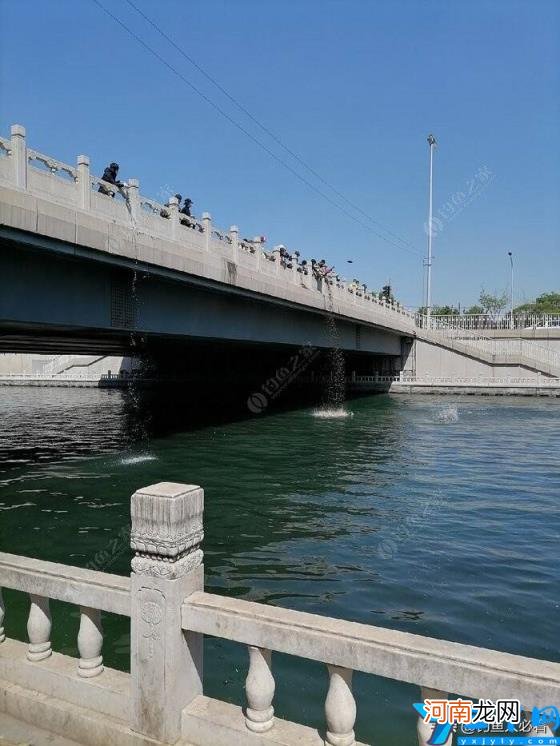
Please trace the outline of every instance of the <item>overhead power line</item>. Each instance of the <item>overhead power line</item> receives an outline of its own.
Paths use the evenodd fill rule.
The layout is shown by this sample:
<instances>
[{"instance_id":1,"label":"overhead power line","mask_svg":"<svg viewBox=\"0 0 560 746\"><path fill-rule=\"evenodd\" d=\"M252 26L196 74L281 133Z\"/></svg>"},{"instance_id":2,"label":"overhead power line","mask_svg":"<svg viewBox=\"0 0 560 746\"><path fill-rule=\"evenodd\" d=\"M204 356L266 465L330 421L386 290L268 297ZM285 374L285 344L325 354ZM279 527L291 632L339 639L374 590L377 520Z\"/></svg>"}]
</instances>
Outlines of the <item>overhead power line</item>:
<instances>
[{"instance_id":1,"label":"overhead power line","mask_svg":"<svg viewBox=\"0 0 560 746\"><path fill-rule=\"evenodd\" d=\"M151 26L184 58L192 65L224 95L243 113L266 134L272 139L287 153L323 184L347 204L386 233L405 245L414 248L411 242L391 231L348 198L319 173L297 153L285 144L282 139L256 117L235 97L226 89L191 56L181 47L152 19L146 14L131 0L125 1Z\"/></svg>"},{"instance_id":2,"label":"overhead power line","mask_svg":"<svg viewBox=\"0 0 560 746\"><path fill-rule=\"evenodd\" d=\"M166 67L209 105L253 142L284 167L309 188L321 196L335 208L360 225L368 232L372 233L382 240L392 245L396 248L414 255L420 255L417 251L397 243L376 231L369 225L349 212L346 208L335 201L327 194L303 176L288 163L239 123L218 104L189 80L160 54L98 0L92 0L97 6L122 28L144 48Z\"/></svg>"}]
</instances>

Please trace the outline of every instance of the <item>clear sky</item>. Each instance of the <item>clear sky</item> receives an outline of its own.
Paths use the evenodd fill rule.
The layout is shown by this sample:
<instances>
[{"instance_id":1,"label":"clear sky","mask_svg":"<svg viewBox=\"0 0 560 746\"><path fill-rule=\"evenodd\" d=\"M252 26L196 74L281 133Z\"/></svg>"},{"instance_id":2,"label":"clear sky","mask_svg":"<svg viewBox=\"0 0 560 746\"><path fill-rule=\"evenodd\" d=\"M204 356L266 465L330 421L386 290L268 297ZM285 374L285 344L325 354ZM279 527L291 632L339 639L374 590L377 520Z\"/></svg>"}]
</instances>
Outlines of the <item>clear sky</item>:
<instances>
[{"instance_id":1,"label":"clear sky","mask_svg":"<svg viewBox=\"0 0 560 746\"><path fill-rule=\"evenodd\" d=\"M508 249L514 252L518 301L548 290L560 290L560 3L555 0L436 0L183 0L133 0L174 42L267 128L329 184L320 181L238 108L123 0L99 0L132 31L254 137L356 219L352 219L306 185L214 109L91 0L0 0L0 130L5 137L12 122L27 126L29 146L72 164L79 153L89 154L96 174L112 159L120 162L122 178L139 177L142 194L162 200L176 191L193 198L196 215L207 209L221 228L237 223L243 236L261 234L307 256L329 259L345 277L356 275L377 289L390 279L399 298L411 306L422 301L422 258L426 251L428 132L439 140L435 156L434 213L438 221L434 247L433 302L469 304L477 300L481 285L492 291L509 288ZM331 186L367 215L344 202Z\"/></svg>"}]
</instances>

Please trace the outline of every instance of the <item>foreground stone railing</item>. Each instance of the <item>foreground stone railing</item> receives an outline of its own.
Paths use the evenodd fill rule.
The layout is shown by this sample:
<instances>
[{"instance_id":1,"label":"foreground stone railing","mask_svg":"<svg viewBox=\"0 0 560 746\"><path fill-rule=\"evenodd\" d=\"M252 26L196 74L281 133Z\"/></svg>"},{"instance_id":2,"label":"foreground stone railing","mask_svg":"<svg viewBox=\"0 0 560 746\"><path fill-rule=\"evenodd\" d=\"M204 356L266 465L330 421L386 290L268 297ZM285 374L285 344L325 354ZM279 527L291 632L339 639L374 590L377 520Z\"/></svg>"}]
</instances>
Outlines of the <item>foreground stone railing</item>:
<instances>
[{"instance_id":1,"label":"foreground stone railing","mask_svg":"<svg viewBox=\"0 0 560 746\"><path fill-rule=\"evenodd\" d=\"M21 230L43 232L48 236L186 273L195 274L290 301L371 323L407 334L414 334L415 315L393 300L387 300L361 286L313 271L311 264L293 251L289 260L281 254L282 246L267 252L261 239L240 239L238 226L232 225L229 230L217 229L207 211L199 219L181 214L175 196L163 204L140 194L139 181L130 178L122 187L112 186L91 173L89 156L79 155L75 167L29 149L26 144L25 127L12 125L10 139L0 138L0 186L17 191L15 203L8 202L3 222L6 226ZM21 202L18 195L22 192L34 198L33 202Z\"/></svg>"},{"instance_id":2,"label":"foreground stone railing","mask_svg":"<svg viewBox=\"0 0 560 746\"><path fill-rule=\"evenodd\" d=\"M8 554L0 554L0 585L29 594L28 644L4 637L4 606L0 599L0 710L33 724L90 746L184 743L199 746L286 744L353 746L356 705L352 691L352 673L356 670L419 685L418 697L446 698L449 691L473 698L519 699L525 708L542 707L560 701L560 664L518 656L347 621L204 593L201 543L203 538L203 491L198 486L162 483L136 491L131 500L131 545L135 552L130 578ZM325 734L274 716L274 651L326 663L330 685L325 702ZM202 635L210 635L246 645L248 654L245 709L203 695ZM102 658L103 636L99 611L131 617L131 674L104 668ZM52 651L50 598L79 606L78 660ZM432 728L419 719L417 736L421 745L428 743Z\"/></svg>"}]
</instances>

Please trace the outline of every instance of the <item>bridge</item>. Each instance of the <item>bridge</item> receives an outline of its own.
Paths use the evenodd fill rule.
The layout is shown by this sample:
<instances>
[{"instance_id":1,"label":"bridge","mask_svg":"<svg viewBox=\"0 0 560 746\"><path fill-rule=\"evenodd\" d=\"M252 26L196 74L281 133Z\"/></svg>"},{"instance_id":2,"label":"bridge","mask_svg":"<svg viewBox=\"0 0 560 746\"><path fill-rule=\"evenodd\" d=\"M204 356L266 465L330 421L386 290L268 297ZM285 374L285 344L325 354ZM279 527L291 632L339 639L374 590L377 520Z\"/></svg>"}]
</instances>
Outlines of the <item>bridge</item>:
<instances>
[{"instance_id":1,"label":"bridge","mask_svg":"<svg viewBox=\"0 0 560 746\"><path fill-rule=\"evenodd\" d=\"M371 360L376 358L381 370L400 370L415 332L415 316L397 303L382 300L375 294L313 271L310 264L294 255L288 261L278 247L268 252L261 241L241 239L237 226L224 230L215 226L209 213L191 219L181 214L175 197L165 205L142 195L135 178L108 193L99 192L100 178L91 173L87 156L78 156L76 165L69 165L27 147L24 127L13 125L10 139L0 138L0 274L2 281L0 300L0 350L98 354L129 353L140 346L167 342L200 343L266 348L311 346L320 349L333 347L333 332L337 346L358 360L368 360L364 372L371 372ZM336 319L336 330L325 321L329 318Z\"/></svg>"},{"instance_id":2,"label":"bridge","mask_svg":"<svg viewBox=\"0 0 560 746\"><path fill-rule=\"evenodd\" d=\"M149 348L171 365L188 349L204 375L218 367L236 369L242 375L259 361L286 360L286 353L308 347L321 351L336 346L344 352L348 370L361 375L392 375L403 371L409 376L535 376L560 377L560 327L552 320L546 329L525 329L525 319L504 330L466 317L432 318L431 322L364 288L332 276L323 276L299 255L288 256L281 245L268 251L261 240L241 239L238 227L218 228L206 211L200 219L183 216L174 197L165 205L141 194L138 181L130 178L123 188L112 187L92 173L88 156L80 155L73 166L27 147L25 128L13 124L10 138L0 138L0 352L26 351L94 355L130 355Z\"/></svg>"}]
</instances>

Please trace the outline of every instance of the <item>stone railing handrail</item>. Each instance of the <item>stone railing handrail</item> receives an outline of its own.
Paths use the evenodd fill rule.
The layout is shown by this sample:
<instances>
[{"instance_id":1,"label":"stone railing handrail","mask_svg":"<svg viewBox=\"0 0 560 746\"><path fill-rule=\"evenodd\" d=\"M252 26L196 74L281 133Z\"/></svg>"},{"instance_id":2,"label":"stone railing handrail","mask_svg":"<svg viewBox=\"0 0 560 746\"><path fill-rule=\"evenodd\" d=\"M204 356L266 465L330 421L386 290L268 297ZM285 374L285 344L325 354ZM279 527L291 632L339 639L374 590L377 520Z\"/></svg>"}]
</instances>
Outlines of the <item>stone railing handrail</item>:
<instances>
[{"instance_id":1,"label":"stone railing handrail","mask_svg":"<svg viewBox=\"0 0 560 746\"><path fill-rule=\"evenodd\" d=\"M29 165L33 166L33 160L41 163L48 168L51 174L57 175L59 171L66 173L72 180L77 181L77 172L76 168L41 153L35 150L27 148L27 158Z\"/></svg>"},{"instance_id":2,"label":"stone railing handrail","mask_svg":"<svg viewBox=\"0 0 560 746\"><path fill-rule=\"evenodd\" d=\"M194 594L183 604L182 623L184 629L317 661L347 669L356 670L446 692L460 690L462 696L481 698L517 698L526 706L542 706L542 703L560 701L560 664L515 655L354 622L201 592Z\"/></svg>"},{"instance_id":3,"label":"stone railing handrail","mask_svg":"<svg viewBox=\"0 0 560 746\"><path fill-rule=\"evenodd\" d=\"M404 371L399 372L401 373L388 375L386 374L378 374L380 373L369 375L358 375L352 374L348 381L353 382L381 382L390 382L402 380L406 375Z\"/></svg>"},{"instance_id":4,"label":"stone railing handrail","mask_svg":"<svg viewBox=\"0 0 560 746\"><path fill-rule=\"evenodd\" d=\"M92 381L97 380L104 374L78 373L62 373L58 374L54 373L46 373L42 372L36 374L0 373L0 379L4 380L75 380Z\"/></svg>"},{"instance_id":5,"label":"stone railing handrail","mask_svg":"<svg viewBox=\"0 0 560 746\"><path fill-rule=\"evenodd\" d=\"M119 196L126 200L128 195L128 186L125 181L120 187L103 180L102 177L90 173L89 180L90 189L97 192L99 187L101 186L109 192ZM99 196L104 197L111 197L99 192Z\"/></svg>"},{"instance_id":6,"label":"stone railing handrail","mask_svg":"<svg viewBox=\"0 0 560 746\"><path fill-rule=\"evenodd\" d=\"M92 608L130 617L130 579L125 577L88 569L48 562L32 558L0 552L0 577L2 586L42 597L56 599L81 606Z\"/></svg>"},{"instance_id":7,"label":"stone railing handrail","mask_svg":"<svg viewBox=\"0 0 560 746\"><path fill-rule=\"evenodd\" d=\"M146 210L149 214L150 212L158 216L163 217L161 214L163 210L164 214L169 211L169 207L150 198L140 196L139 200L141 209Z\"/></svg>"},{"instance_id":8,"label":"stone railing handrail","mask_svg":"<svg viewBox=\"0 0 560 746\"><path fill-rule=\"evenodd\" d=\"M235 264L242 255L241 268L252 273L251 283L256 279L268 284L270 293L274 286L282 290L281 297L294 297L294 288L305 289L306 303L317 308L319 301L324 309L332 299L341 307L337 313L394 328L408 334L414 334L415 315L397 303L381 299L375 294L333 277L314 277L308 262L307 273L302 273L302 259L293 252L290 269L274 259L275 255L264 251L263 243L249 243L239 238L238 229L228 231L216 227L208 213L203 213L201 220L180 214L174 197L170 198L168 207L140 193L138 181L134 179L123 180L124 187L115 187L90 172L89 157L82 155L78 156L76 166L71 166L27 148L24 128L19 125L12 125L10 140L3 140L7 156L0 158L0 182L49 200L66 207L89 212L112 223L119 223L133 231L140 230L155 238L162 238L168 243L180 244L182 253L218 250ZM48 169L32 168L29 158L40 160ZM101 184L110 195L97 192ZM72 178L60 178L60 172ZM271 277L277 277L272 285ZM187 228L195 229L191 234Z\"/></svg>"}]
</instances>

